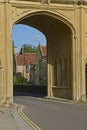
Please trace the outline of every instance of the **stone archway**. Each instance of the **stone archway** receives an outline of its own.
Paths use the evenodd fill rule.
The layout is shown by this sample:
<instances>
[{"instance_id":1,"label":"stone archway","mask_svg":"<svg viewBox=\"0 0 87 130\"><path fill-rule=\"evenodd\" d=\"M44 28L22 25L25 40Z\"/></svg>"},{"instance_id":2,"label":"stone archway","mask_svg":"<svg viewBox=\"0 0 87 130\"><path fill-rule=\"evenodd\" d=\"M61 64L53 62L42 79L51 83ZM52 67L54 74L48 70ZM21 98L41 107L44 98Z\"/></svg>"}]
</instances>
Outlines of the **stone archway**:
<instances>
[{"instance_id":1,"label":"stone archway","mask_svg":"<svg viewBox=\"0 0 87 130\"><path fill-rule=\"evenodd\" d=\"M84 27L83 16L86 21L87 15L85 19L85 12L83 7L82 9L80 5L71 5L71 4L67 6L67 4L50 4L50 5L37 3L36 5L27 1L24 2L20 1L7 1L1 3L1 10L2 10L0 27L1 29L0 35L1 35L0 39L1 43L1 49L0 54L2 58L2 75L3 79L1 85L2 83L0 94L1 92L2 97L0 97L1 100L2 98L2 103L13 103L13 90L12 61L12 37L11 33L13 25L16 24L20 24L18 23L24 24L35 27L39 30L44 33L47 39L48 57L48 95L49 97L53 97L53 96L72 99L74 100L85 100L85 88L84 90L85 77L83 69L84 56L83 49L86 45L82 45L84 44L84 34L86 34L86 30L84 30L83 25ZM55 74L55 65L56 67L57 73ZM68 74L67 78L65 80L64 77ZM53 75L57 75L56 76L55 80ZM81 20L81 23L77 22ZM59 77L58 79L59 75L61 75L60 78ZM86 23L85 26L87 26ZM63 96L62 94L63 91ZM83 99L82 98L83 95Z\"/></svg>"},{"instance_id":2,"label":"stone archway","mask_svg":"<svg viewBox=\"0 0 87 130\"><path fill-rule=\"evenodd\" d=\"M72 99L73 91L73 83L72 78L73 74L73 70L72 66L73 62L71 57L73 57L73 48L73 34L72 30L74 30L70 24L69 22L62 17L56 15L56 18L54 13L54 15L48 12L44 11L38 12L37 10L37 12L32 14L32 13L26 16L23 16L25 17L20 19L15 23L18 24L23 24L35 27L43 33L44 33L47 39L47 43L48 57L48 96L51 97L56 97ZM57 71L56 74L55 76L55 71ZM60 65L60 69L59 67ZM61 69L61 73L60 71ZM61 75L61 79L60 77ZM62 81L59 81L60 80Z\"/></svg>"}]
</instances>

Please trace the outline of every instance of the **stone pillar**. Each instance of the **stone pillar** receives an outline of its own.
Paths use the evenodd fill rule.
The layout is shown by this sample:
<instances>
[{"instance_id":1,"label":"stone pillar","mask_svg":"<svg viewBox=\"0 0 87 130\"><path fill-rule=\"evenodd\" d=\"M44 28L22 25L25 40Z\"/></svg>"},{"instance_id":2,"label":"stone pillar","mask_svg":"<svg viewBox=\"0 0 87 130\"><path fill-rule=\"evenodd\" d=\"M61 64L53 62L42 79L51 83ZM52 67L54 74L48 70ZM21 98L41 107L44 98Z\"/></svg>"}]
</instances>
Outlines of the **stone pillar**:
<instances>
[{"instance_id":1,"label":"stone pillar","mask_svg":"<svg viewBox=\"0 0 87 130\"><path fill-rule=\"evenodd\" d=\"M52 97L53 96L52 91L52 66L53 65L49 64L49 60L48 63L48 92L47 96L50 97ZM49 57L48 56L48 58L49 58Z\"/></svg>"},{"instance_id":2,"label":"stone pillar","mask_svg":"<svg viewBox=\"0 0 87 130\"><path fill-rule=\"evenodd\" d=\"M72 36L72 53L71 57L72 61L72 68L71 73L72 73L71 77L72 81L71 81L73 89L72 94L73 101L74 100L76 100L77 86L77 81L76 77L77 77L76 64L76 59L77 61L76 56L76 51L77 37L73 35Z\"/></svg>"},{"instance_id":3,"label":"stone pillar","mask_svg":"<svg viewBox=\"0 0 87 130\"><path fill-rule=\"evenodd\" d=\"M7 70L7 75L6 73L7 77L7 87L6 102L8 104L12 104L13 102L13 53L12 38L12 32L11 17L11 7L9 3L6 3L6 6L5 6L7 14L6 12L6 20L7 18L6 22L7 26L6 27L6 36L5 34L6 40L6 45L7 43L6 48L7 58L6 56L7 60L7 66L6 64Z\"/></svg>"},{"instance_id":4,"label":"stone pillar","mask_svg":"<svg viewBox=\"0 0 87 130\"><path fill-rule=\"evenodd\" d=\"M62 85L62 60L57 60L57 86L61 87Z\"/></svg>"},{"instance_id":5,"label":"stone pillar","mask_svg":"<svg viewBox=\"0 0 87 130\"><path fill-rule=\"evenodd\" d=\"M70 59L67 59L67 87L72 87L71 78L71 68Z\"/></svg>"},{"instance_id":6,"label":"stone pillar","mask_svg":"<svg viewBox=\"0 0 87 130\"><path fill-rule=\"evenodd\" d=\"M80 42L78 38L79 37L75 37L74 41L76 42L73 44L73 71L72 69L73 73L72 71L73 75L73 81L72 79L73 86L73 100L79 101L80 99L81 101L80 91L81 93L81 72L80 74L81 70L81 64L80 59L81 61L80 57L81 59L80 52L81 54L80 50L81 52L80 48L81 50L80 46Z\"/></svg>"},{"instance_id":7,"label":"stone pillar","mask_svg":"<svg viewBox=\"0 0 87 130\"><path fill-rule=\"evenodd\" d=\"M73 82L72 80L73 84L73 99L77 101L82 100L82 90L84 86L82 86L82 52L83 38L83 27L82 23L83 25L82 19L83 13L83 9L82 5L77 9L76 16L76 20L77 28L76 33L73 39Z\"/></svg>"},{"instance_id":8,"label":"stone pillar","mask_svg":"<svg viewBox=\"0 0 87 130\"><path fill-rule=\"evenodd\" d=\"M0 61L0 105L2 105L5 101L6 97L5 88L5 48L4 35L4 27L5 29L4 20L4 15L3 17L4 13L4 4L0 3L0 12L2 11L2 13L0 13L0 17L1 18L0 21L0 58L1 56ZM3 72L2 70L3 68Z\"/></svg>"},{"instance_id":9,"label":"stone pillar","mask_svg":"<svg viewBox=\"0 0 87 130\"><path fill-rule=\"evenodd\" d=\"M48 97L53 97L52 86L53 88L53 75L54 77L53 72L53 66L52 61L53 63L52 58L52 54L53 56L52 51L52 42L53 44L52 40L54 40L50 38L53 38L51 36L51 32L47 31L49 32L47 38L47 45L48 59Z\"/></svg>"},{"instance_id":10,"label":"stone pillar","mask_svg":"<svg viewBox=\"0 0 87 130\"><path fill-rule=\"evenodd\" d=\"M79 74L78 79L78 84L79 82L78 86L79 86L77 90L78 93L77 93L80 101L81 100L85 101L86 100L86 96L85 81L85 72L84 57L84 7L82 4L79 8L79 18L78 23L79 27L78 34L79 37L78 42L78 62L79 60L78 67L79 71L78 76Z\"/></svg>"},{"instance_id":11,"label":"stone pillar","mask_svg":"<svg viewBox=\"0 0 87 130\"><path fill-rule=\"evenodd\" d=\"M80 18L81 20L80 20L81 22L80 21L81 29L80 29L81 31L80 31L80 37L81 38L80 41L81 41L81 54L83 55L81 57L82 59L81 59L81 91L80 91L80 96L82 101L86 101L85 60L84 59L86 59L84 58L86 56L84 54L85 51L86 51L86 48L87 46L84 46L84 45L87 45L87 42L85 43L85 35L84 34L85 34L85 25L84 26L85 16L86 14L85 14L84 6L82 5L80 10ZM86 0L87 1L87 0ZM86 24L86 23L85 23Z\"/></svg>"},{"instance_id":12,"label":"stone pillar","mask_svg":"<svg viewBox=\"0 0 87 130\"><path fill-rule=\"evenodd\" d=\"M63 87L67 87L67 63L65 59L63 57L62 62L62 85Z\"/></svg>"},{"instance_id":13,"label":"stone pillar","mask_svg":"<svg viewBox=\"0 0 87 130\"><path fill-rule=\"evenodd\" d=\"M13 58L12 51L12 37L10 27L11 15L10 4L7 2L2 3L4 2L2 2L0 6L0 11L2 12L1 15L1 20L0 18L1 22L0 27L1 31L1 35L0 40L1 44L1 48L0 52L1 52L0 54L2 58L2 61L0 62L4 63L2 65L2 69L0 71L2 74L1 84L3 84L0 87L2 87L3 88L1 94L2 92L2 96L3 100L1 104L3 104L8 105L13 103L13 66L12 62L13 64L12 59Z\"/></svg>"},{"instance_id":14,"label":"stone pillar","mask_svg":"<svg viewBox=\"0 0 87 130\"><path fill-rule=\"evenodd\" d=\"M0 106L3 102L3 95L4 97L3 92L3 69L2 64L2 60L0 58Z\"/></svg>"}]
</instances>

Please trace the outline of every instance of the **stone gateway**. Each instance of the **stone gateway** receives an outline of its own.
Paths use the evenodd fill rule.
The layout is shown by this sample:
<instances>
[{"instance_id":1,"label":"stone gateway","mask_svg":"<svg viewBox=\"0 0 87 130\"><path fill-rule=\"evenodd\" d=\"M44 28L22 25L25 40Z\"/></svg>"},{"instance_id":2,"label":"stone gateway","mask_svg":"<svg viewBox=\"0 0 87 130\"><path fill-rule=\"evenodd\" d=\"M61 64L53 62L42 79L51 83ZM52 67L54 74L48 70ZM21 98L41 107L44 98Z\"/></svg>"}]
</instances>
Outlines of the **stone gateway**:
<instances>
[{"instance_id":1,"label":"stone gateway","mask_svg":"<svg viewBox=\"0 0 87 130\"><path fill-rule=\"evenodd\" d=\"M54 97L70 99L78 101L86 101L87 95L87 0L0 0L0 105L5 104L13 104L13 66L12 33L12 29L15 24L23 24L31 26L36 28L41 31L45 35L47 40L48 62L47 64L48 68L48 86L47 84L48 97Z\"/></svg>"}]
</instances>

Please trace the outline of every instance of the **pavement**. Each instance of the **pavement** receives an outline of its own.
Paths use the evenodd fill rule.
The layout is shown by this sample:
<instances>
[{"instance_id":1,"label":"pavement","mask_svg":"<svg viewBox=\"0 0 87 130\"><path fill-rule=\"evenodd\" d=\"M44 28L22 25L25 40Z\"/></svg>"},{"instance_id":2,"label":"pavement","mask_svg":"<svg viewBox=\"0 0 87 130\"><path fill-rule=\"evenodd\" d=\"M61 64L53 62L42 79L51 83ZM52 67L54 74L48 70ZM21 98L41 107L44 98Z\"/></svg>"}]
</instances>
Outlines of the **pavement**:
<instances>
[{"instance_id":1,"label":"pavement","mask_svg":"<svg viewBox=\"0 0 87 130\"><path fill-rule=\"evenodd\" d=\"M6 107L0 107L0 130L33 130L35 129L31 127L31 124L30 126L28 122L26 122L22 117L24 116L21 116L21 111L19 111L20 105L15 104L14 106Z\"/></svg>"},{"instance_id":2,"label":"pavement","mask_svg":"<svg viewBox=\"0 0 87 130\"><path fill-rule=\"evenodd\" d=\"M0 106L0 130L42 130L37 126L35 126L37 125L33 123L23 112L23 108L25 107L19 104L14 104L14 105L7 107L3 106L5 107L1 106L3 107ZM49 98L52 100L56 100L61 101L61 99L51 98L53 99ZM62 100L62 101L71 103L70 102L70 100ZM47 96L45 99L49 99Z\"/></svg>"}]
</instances>

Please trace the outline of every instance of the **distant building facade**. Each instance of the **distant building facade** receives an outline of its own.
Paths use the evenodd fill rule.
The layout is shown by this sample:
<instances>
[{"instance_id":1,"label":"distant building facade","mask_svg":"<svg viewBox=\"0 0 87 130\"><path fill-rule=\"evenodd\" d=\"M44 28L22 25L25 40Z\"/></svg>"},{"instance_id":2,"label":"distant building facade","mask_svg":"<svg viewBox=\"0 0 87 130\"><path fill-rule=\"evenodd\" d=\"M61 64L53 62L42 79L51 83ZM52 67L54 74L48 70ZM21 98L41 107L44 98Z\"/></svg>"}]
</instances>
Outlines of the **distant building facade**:
<instances>
[{"instance_id":1,"label":"distant building facade","mask_svg":"<svg viewBox=\"0 0 87 130\"><path fill-rule=\"evenodd\" d=\"M36 53L26 53L20 54L16 53L15 55L14 53L14 68L13 66L14 70L15 77L19 76L16 74L20 73L21 73L21 74L27 81L28 82L34 83L32 82L34 82L35 74L36 59Z\"/></svg>"},{"instance_id":2,"label":"distant building facade","mask_svg":"<svg viewBox=\"0 0 87 130\"><path fill-rule=\"evenodd\" d=\"M38 85L47 85L47 50L46 46L41 46L39 43L37 50L37 54L36 67L35 75L36 79L35 77L35 83Z\"/></svg>"}]
</instances>

